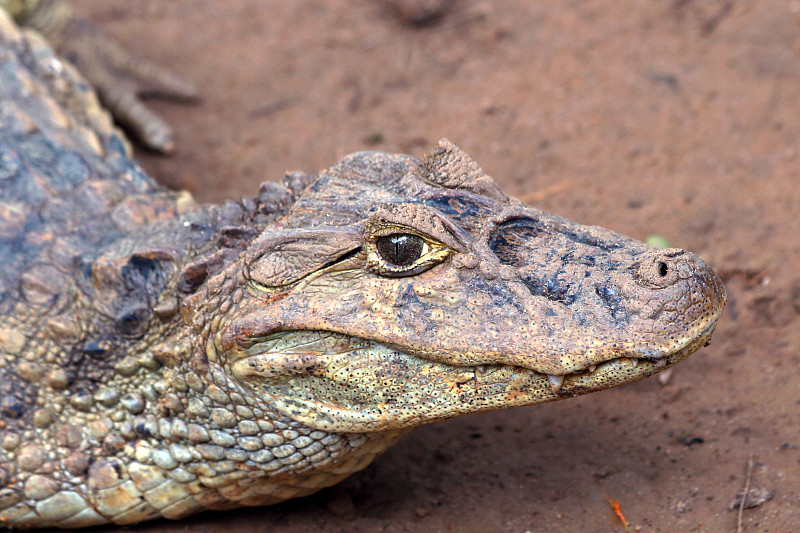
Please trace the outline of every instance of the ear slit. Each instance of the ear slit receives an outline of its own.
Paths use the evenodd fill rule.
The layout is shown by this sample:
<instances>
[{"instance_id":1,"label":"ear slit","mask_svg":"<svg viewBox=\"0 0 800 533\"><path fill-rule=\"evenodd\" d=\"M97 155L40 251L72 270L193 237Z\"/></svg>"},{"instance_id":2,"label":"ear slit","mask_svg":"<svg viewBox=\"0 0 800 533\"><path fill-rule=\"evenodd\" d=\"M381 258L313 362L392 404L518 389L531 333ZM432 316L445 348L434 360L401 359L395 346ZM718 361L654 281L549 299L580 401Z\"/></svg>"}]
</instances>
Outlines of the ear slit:
<instances>
[{"instance_id":1,"label":"ear slit","mask_svg":"<svg viewBox=\"0 0 800 533\"><path fill-rule=\"evenodd\" d=\"M302 281L315 273L326 269L352 258L361 253L363 247L359 246L337 258L332 260L325 264L318 267L302 276L287 283L279 285L266 285L256 281L254 281L264 289L271 291L284 291Z\"/></svg>"},{"instance_id":2,"label":"ear slit","mask_svg":"<svg viewBox=\"0 0 800 533\"><path fill-rule=\"evenodd\" d=\"M248 252L247 265L247 276L250 281L269 290L290 286L313 273L345 260L359 253L362 247L362 233L361 228L316 228L309 230L298 230L262 235Z\"/></svg>"},{"instance_id":3,"label":"ear slit","mask_svg":"<svg viewBox=\"0 0 800 533\"><path fill-rule=\"evenodd\" d=\"M271 289L284 289L293 286L316 273L327 269L339 263L343 262L356 256L362 251L363 247L358 247L327 263L309 272L305 275L293 281L287 285L268 287Z\"/></svg>"},{"instance_id":4,"label":"ear slit","mask_svg":"<svg viewBox=\"0 0 800 533\"><path fill-rule=\"evenodd\" d=\"M340 263L352 258L362 252L364 246L360 246L350 251L345 253L339 257L327 263L317 270L322 270L330 267L338 263Z\"/></svg>"}]
</instances>

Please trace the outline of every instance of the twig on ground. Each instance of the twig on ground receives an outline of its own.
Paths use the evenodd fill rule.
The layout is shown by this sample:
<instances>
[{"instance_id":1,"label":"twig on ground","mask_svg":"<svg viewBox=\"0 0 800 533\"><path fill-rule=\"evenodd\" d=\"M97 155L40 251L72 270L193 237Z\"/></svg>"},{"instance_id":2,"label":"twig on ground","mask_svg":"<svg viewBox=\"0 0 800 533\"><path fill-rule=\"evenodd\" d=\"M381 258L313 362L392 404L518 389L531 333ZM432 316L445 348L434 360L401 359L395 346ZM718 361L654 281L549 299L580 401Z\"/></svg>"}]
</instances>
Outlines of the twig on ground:
<instances>
[{"instance_id":1,"label":"twig on ground","mask_svg":"<svg viewBox=\"0 0 800 533\"><path fill-rule=\"evenodd\" d=\"M738 512L737 527L737 533L743 531L742 520L743 512L745 505L746 500L749 492L752 472L753 464L753 455L751 451L748 459L746 477L745 486L743 491L741 500L739 506Z\"/></svg>"},{"instance_id":2,"label":"twig on ground","mask_svg":"<svg viewBox=\"0 0 800 533\"><path fill-rule=\"evenodd\" d=\"M562 181L546 188L523 195L520 199L525 203L532 204L543 201L545 198L577 186L577 183L573 181Z\"/></svg>"}]
</instances>

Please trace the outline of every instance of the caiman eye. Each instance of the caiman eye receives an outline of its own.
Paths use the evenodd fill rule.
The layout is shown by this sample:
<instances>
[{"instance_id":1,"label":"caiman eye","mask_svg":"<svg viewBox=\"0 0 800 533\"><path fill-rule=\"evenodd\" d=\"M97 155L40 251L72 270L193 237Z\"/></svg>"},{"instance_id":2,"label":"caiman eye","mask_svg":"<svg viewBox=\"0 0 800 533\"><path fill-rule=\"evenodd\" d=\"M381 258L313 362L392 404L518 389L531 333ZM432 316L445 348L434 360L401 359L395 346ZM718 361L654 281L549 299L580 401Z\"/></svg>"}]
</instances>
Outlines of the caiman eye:
<instances>
[{"instance_id":1,"label":"caiman eye","mask_svg":"<svg viewBox=\"0 0 800 533\"><path fill-rule=\"evenodd\" d=\"M422 257L427 250L427 245L423 239L417 235L404 233L396 233L384 236L378 238L375 243L378 252L385 262L401 267L406 267L411 265Z\"/></svg>"},{"instance_id":2,"label":"caiman eye","mask_svg":"<svg viewBox=\"0 0 800 533\"><path fill-rule=\"evenodd\" d=\"M412 276L423 272L444 261L454 250L435 239L398 225L394 225L370 231L366 241L367 261L368 268L380 275L388 277L401 277Z\"/></svg>"}]
</instances>

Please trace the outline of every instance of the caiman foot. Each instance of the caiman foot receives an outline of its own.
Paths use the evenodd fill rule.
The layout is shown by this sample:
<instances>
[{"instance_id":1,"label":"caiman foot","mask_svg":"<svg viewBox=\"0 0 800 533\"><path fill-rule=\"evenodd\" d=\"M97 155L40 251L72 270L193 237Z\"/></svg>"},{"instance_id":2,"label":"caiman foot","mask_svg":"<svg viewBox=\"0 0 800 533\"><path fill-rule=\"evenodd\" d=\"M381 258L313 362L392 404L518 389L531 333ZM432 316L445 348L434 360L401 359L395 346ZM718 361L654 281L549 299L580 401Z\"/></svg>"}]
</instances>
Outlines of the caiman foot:
<instances>
[{"instance_id":1,"label":"caiman foot","mask_svg":"<svg viewBox=\"0 0 800 533\"><path fill-rule=\"evenodd\" d=\"M59 54L73 63L96 89L102 102L110 111L118 123L122 126L137 140L150 149L165 154L172 153L175 148L172 130L166 122L143 103L142 99L153 97L182 102L197 102L200 95L192 85L173 74L149 62L134 57L114 41L107 37L86 19L76 15L68 5L60 0L29 1L30 9L17 17L20 22L41 32L56 48Z\"/></svg>"}]
</instances>

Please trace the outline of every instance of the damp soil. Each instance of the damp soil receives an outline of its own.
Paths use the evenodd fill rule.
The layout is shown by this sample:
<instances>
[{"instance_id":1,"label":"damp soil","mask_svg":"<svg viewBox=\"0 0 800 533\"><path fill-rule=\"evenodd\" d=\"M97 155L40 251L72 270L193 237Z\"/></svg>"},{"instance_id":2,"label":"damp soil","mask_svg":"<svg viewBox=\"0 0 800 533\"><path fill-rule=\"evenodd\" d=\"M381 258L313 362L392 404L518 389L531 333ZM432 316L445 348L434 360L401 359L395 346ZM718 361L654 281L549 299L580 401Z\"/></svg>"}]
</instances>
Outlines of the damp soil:
<instances>
[{"instance_id":1,"label":"damp soil","mask_svg":"<svg viewBox=\"0 0 800 533\"><path fill-rule=\"evenodd\" d=\"M127 48L192 80L203 93L199 106L152 103L176 128L179 151L172 157L138 154L147 171L171 186L188 188L203 202L255 194L262 181L279 180L287 169L320 170L350 152L367 149L423 155L445 136L472 154L505 190L542 209L643 239L654 234L704 257L723 277L731 298L711 345L679 365L664 384L656 378L568 401L469 416L416 429L372 465L339 486L282 505L200 515L180 522L156 521L129 531L241 532L478 532L625 531L608 500L616 500L634 532L736 531L737 511L729 508L747 483L748 463L752 457L749 485L758 505L742 512L746 531L788 532L800 529L800 125L800 1L735 2L731 0L591 1L551 2L454 0L439 17L416 25L379 1L147 0L81 0L76 7Z\"/></svg>"}]
</instances>

